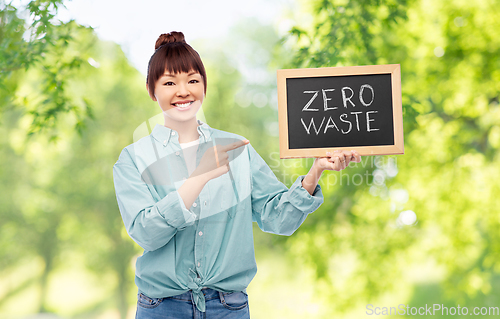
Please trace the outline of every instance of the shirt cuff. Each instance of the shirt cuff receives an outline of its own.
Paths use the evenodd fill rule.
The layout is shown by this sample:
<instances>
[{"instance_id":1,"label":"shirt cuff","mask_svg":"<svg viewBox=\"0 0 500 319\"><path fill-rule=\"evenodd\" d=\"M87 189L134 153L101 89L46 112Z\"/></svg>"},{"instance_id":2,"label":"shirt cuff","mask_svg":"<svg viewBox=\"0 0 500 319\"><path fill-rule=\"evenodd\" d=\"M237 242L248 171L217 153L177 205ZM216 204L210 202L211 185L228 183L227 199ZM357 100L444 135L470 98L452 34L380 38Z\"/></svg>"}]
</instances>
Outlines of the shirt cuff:
<instances>
[{"instance_id":1,"label":"shirt cuff","mask_svg":"<svg viewBox=\"0 0 500 319\"><path fill-rule=\"evenodd\" d=\"M295 207L300 210L306 213L310 213L314 211L320 207L324 200L320 184L316 185L312 195L302 186L302 182L306 175L301 175L297 179L290 188L290 193L288 197L289 202Z\"/></svg>"},{"instance_id":2,"label":"shirt cuff","mask_svg":"<svg viewBox=\"0 0 500 319\"><path fill-rule=\"evenodd\" d=\"M169 225L180 230L182 230L189 226L193 225L196 219L196 214L190 211L186 208L184 203L180 195L177 191L173 191L161 200L157 204L158 212L165 220Z\"/></svg>"}]
</instances>

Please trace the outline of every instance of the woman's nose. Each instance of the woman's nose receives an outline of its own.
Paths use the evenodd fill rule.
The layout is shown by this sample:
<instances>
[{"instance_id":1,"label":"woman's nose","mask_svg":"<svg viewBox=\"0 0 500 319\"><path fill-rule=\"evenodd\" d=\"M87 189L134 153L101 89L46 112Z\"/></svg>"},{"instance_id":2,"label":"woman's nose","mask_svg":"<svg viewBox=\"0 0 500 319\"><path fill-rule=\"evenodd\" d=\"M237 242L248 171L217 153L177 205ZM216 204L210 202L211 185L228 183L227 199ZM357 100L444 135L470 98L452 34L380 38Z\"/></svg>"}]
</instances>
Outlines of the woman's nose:
<instances>
[{"instance_id":1,"label":"woman's nose","mask_svg":"<svg viewBox=\"0 0 500 319\"><path fill-rule=\"evenodd\" d=\"M185 85L179 85L178 88L177 92L177 96L186 96L190 94L189 91Z\"/></svg>"}]
</instances>

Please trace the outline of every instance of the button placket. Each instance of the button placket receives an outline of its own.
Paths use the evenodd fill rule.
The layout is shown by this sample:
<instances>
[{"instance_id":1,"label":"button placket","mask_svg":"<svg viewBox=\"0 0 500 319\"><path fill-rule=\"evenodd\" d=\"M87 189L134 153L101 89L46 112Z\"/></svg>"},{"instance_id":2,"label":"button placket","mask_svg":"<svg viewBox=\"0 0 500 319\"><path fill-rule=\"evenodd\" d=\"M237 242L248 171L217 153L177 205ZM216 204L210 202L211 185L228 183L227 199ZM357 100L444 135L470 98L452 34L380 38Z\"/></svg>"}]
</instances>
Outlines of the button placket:
<instances>
[{"instance_id":1,"label":"button placket","mask_svg":"<svg viewBox=\"0 0 500 319\"><path fill-rule=\"evenodd\" d=\"M201 271L202 262L206 261L205 255L206 253L203 248L205 247L204 242L205 236L203 236L204 232L203 233L205 221L207 216L203 216L205 211L207 211L208 200L206 200L207 196L210 192L206 186L201 192L197 200L199 208L198 215L199 213L199 220L198 224L196 228L195 238L194 257L195 257L194 261L197 268L200 273ZM200 153L200 147L197 152ZM198 157L201 154L197 154Z\"/></svg>"},{"instance_id":2,"label":"button placket","mask_svg":"<svg viewBox=\"0 0 500 319\"><path fill-rule=\"evenodd\" d=\"M205 220L206 219L200 218L197 229L195 241L195 248L194 246L195 254L195 260L197 268L201 271L200 268L202 266L202 262L205 260L204 257L206 252L202 249L206 246L204 246L204 239L203 232ZM201 212L202 210L200 205L200 207L200 217L201 217ZM200 201L202 200L201 198Z\"/></svg>"},{"instance_id":3,"label":"button placket","mask_svg":"<svg viewBox=\"0 0 500 319\"><path fill-rule=\"evenodd\" d=\"M199 233L202 231L200 231L196 234L198 234L197 238L195 240L195 254L197 267L200 268L201 266L201 262L203 259L204 254L205 252L203 250L204 245L203 244L203 237L199 236ZM203 220L200 220L200 222L198 225L198 229L202 228L203 222Z\"/></svg>"}]
</instances>

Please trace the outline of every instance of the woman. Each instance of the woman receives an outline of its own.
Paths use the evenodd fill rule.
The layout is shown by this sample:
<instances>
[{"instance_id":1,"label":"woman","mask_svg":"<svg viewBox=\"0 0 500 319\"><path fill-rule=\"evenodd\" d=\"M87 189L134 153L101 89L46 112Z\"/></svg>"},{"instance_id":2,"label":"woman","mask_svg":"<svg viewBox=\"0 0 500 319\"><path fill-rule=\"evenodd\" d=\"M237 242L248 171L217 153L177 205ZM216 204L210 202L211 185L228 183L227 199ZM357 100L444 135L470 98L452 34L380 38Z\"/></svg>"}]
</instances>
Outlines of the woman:
<instances>
[{"instance_id":1,"label":"woman","mask_svg":"<svg viewBox=\"0 0 500 319\"><path fill-rule=\"evenodd\" d=\"M186 43L181 31L161 35L156 42L155 51L149 62L146 87L151 98L158 103L164 114L164 125L156 125L151 134L124 148L113 169L115 187L118 204L127 232L145 251L136 263L136 281L139 291L136 318L200 318L204 311L209 318L249 318L248 299L246 288L256 273L252 228L254 220L263 231L290 236L302 223L308 214L317 209L323 201L321 187L317 184L323 170L344 170L351 160L359 162L361 157L355 152L337 152L322 158L316 158L308 174L297 179L289 189L277 179L271 170L246 139L238 135L214 129L195 118L206 94L207 78L203 64L197 52Z\"/></svg>"}]
</instances>

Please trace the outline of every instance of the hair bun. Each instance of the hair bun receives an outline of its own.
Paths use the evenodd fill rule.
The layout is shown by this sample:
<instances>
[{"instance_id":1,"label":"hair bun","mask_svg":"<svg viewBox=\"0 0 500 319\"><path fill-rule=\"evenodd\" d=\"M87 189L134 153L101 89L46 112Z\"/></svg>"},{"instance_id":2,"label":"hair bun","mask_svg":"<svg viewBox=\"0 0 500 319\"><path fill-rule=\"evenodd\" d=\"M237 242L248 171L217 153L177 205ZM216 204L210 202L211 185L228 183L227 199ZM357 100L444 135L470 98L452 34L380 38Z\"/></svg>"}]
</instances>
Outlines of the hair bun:
<instances>
[{"instance_id":1,"label":"hair bun","mask_svg":"<svg viewBox=\"0 0 500 319\"><path fill-rule=\"evenodd\" d=\"M181 32L171 31L173 32L161 34L158 38L155 44L155 50L157 50L160 46L165 44L178 42L185 43L186 43L184 36L185 35Z\"/></svg>"}]
</instances>

